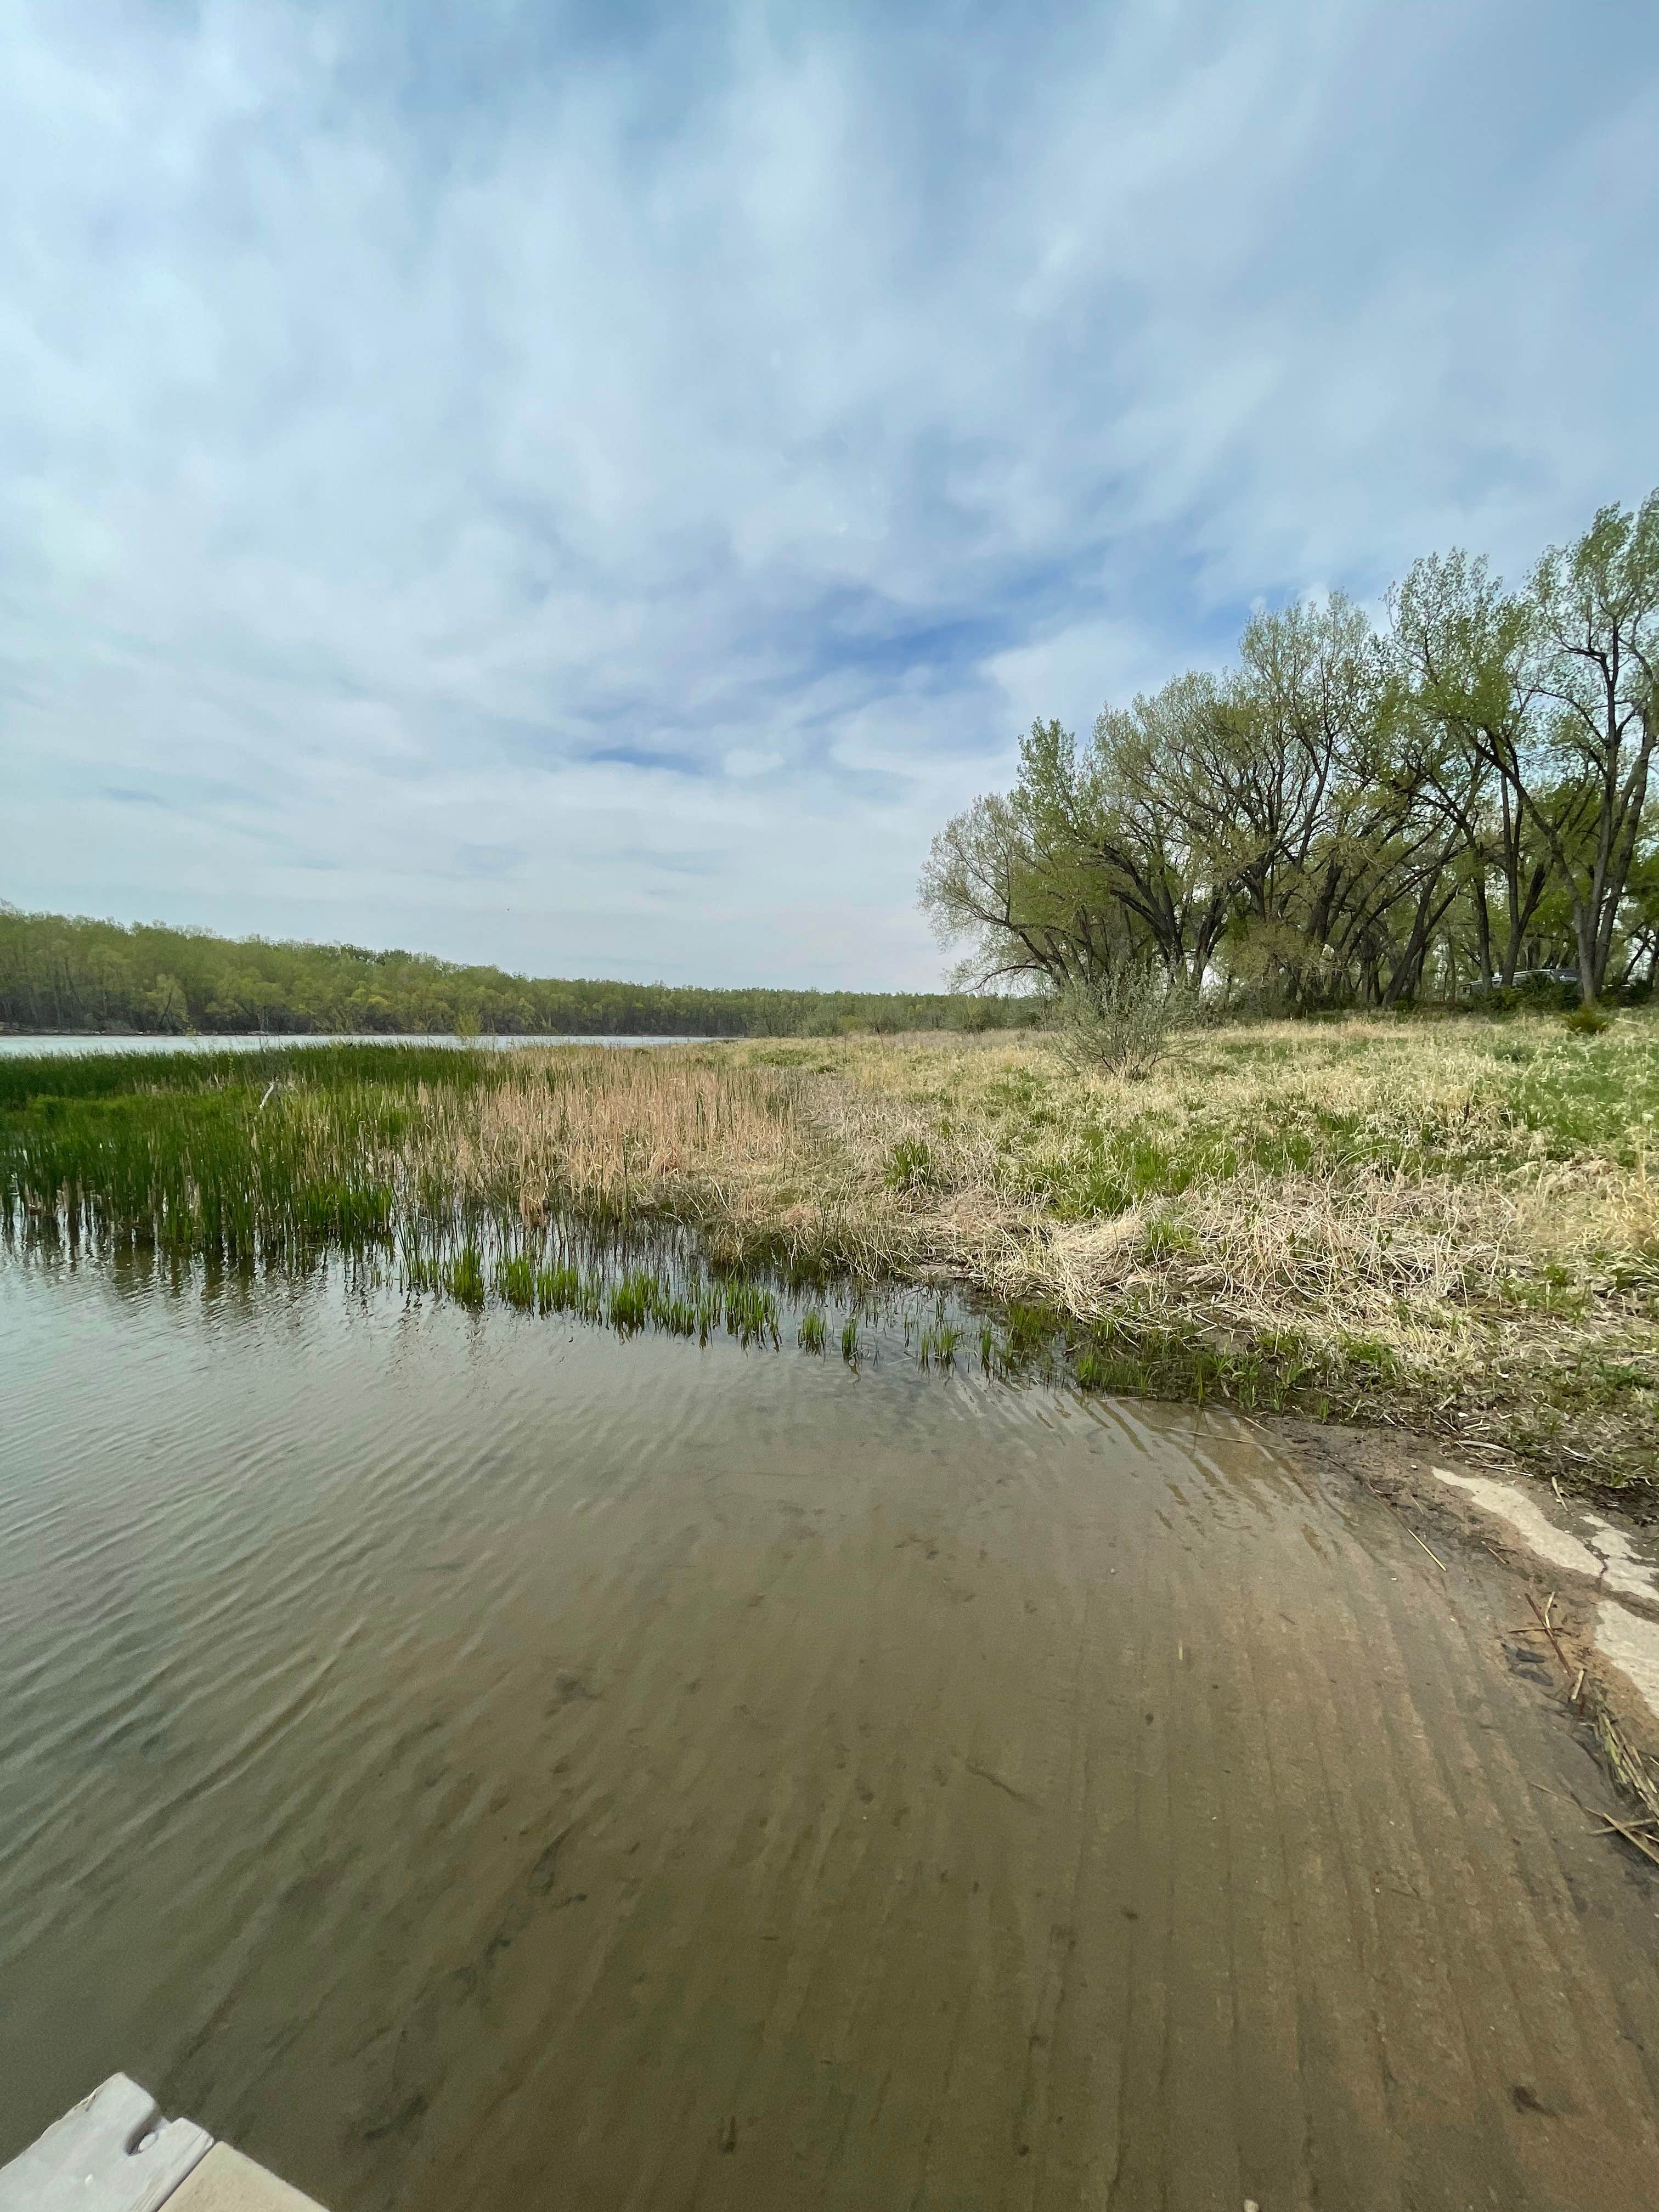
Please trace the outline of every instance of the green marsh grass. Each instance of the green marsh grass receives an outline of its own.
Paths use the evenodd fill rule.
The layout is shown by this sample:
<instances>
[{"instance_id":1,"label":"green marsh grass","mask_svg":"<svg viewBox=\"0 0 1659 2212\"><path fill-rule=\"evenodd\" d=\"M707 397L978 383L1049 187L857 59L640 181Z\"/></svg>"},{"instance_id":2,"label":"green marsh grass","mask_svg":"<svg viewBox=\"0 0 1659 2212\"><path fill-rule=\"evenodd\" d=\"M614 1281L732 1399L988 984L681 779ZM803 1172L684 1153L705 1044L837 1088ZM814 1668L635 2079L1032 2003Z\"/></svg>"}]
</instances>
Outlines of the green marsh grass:
<instances>
[{"instance_id":1,"label":"green marsh grass","mask_svg":"<svg viewBox=\"0 0 1659 2212\"><path fill-rule=\"evenodd\" d=\"M918 1364L924 1371L933 1366L945 1372L952 1371L962 1333L958 1328L936 1317L933 1322L922 1328L918 1337L917 1353Z\"/></svg>"},{"instance_id":2,"label":"green marsh grass","mask_svg":"<svg viewBox=\"0 0 1659 2212\"><path fill-rule=\"evenodd\" d=\"M409 1045L0 1060L0 1212L8 1237L226 1267L307 1267L330 1249L395 1263L410 1292L480 1300L465 1247L501 1305L683 1335L776 1344L783 1297L824 1315L852 1367L884 1339L861 1340L856 1287L952 1279L989 1304L978 1364L1018 1377L1070 1372L1086 1387L1389 1419L1519 1451L1562 1476L1651 1483L1659 1471L1659 1018L1621 1011L1605 1030L1577 1034L1555 1016L1261 1024L1196 1033L1139 1084L1078 1075L1038 1038L836 1040L787 1051L743 1043L619 1055L594 1049L489 1054ZM916 1301L906 1342L938 1372L944 1315ZM665 1269L652 1239L683 1255Z\"/></svg>"}]
</instances>

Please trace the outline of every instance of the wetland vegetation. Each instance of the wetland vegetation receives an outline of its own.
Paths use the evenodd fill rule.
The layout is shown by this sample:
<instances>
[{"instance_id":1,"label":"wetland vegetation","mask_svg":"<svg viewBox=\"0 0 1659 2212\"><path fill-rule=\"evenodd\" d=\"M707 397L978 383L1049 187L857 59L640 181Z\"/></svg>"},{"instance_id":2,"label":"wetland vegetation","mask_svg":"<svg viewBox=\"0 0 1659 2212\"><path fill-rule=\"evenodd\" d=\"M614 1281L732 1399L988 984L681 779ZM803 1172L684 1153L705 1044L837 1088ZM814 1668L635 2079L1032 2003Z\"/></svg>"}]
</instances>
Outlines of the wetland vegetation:
<instances>
[{"instance_id":1,"label":"wetland vegetation","mask_svg":"<svg viewBox=\"0 0 1659 2212\"><path fill-rule=\"evenodd\" d=\"M1419 561L1389 596L1382 623L1339 596L1254 616L1230 671L1191 672L1101 717L1082 747L1054 720L1033 725L1012 792L979 798L936 839L921 893L942 940L965 949L956 994L854 994L537 981L402 953L245 941L0 911L0 1023L184 1030L702 1033L708 1041L644 1055L531 1048L505 1054L325 1043L306 1051L0 1061L0 1199L13 1239L152 1250L178 1267L291 1266L337 1249L419 1295L694 1337L861 1356L860 1313L897 1285L919 1294L906 1340L922 1368L955 1372L974 1334L943 1287L983 1300L982 1365L1065 1364L1084 1387L1409 1423L1583 1480L1644 1489L1659 1479L1659 1223L1648 1159L1659 1103L1659 849L1649 780L1659 732L1659 491L1631 512L1610 505L1512 589L1461 552Z\"/></svg>"},{"instance_id":2,"label":"wetland vegetation","mask_svg":"<svg viewBox=\"0 0 1659 2212\"><path fill-rule=\"evenodd\" d=\"M624 1055L583 1047L476 1054L417 1046L321 1046L289 1052L0 1060L0 1194L11 1239L77 1253L143 1249L179 1269L293 1267L336 1250L418 1295L682 1335L860 1358L861 1315L899 1290L912 1296L911 1351L929 1370L1066 1368L1083 1387L1394 1422L1516 1452L1557 1474L1645 1492L1653 1482L1659 1389L1659 1206L1648 1159L1659 1106L1659 1019L1638 1009L1589 1032L1548 1015L1269 1021L1189 1031L1138 1081L1077 1066L1042 1035L707 1043ZM975 1324L939 1294L955 1285L982 1306Z\"/></svg>"}]
</instances>

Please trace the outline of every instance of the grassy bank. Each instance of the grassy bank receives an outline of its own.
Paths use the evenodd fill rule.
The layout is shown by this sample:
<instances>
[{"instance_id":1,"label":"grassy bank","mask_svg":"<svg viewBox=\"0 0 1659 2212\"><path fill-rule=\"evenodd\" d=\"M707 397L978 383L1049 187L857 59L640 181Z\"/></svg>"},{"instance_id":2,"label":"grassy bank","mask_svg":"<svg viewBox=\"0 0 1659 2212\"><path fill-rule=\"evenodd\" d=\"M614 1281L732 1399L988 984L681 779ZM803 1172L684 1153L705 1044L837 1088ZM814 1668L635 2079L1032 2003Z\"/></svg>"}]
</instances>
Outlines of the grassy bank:
<instances>
[{"instance_id":1,"label":"grassy bank","mask_svg":"<svg viewBox=\"0 0 1659 2212\"><path fill-rule=\"evenodd\" d=\"M608 1315L611 1286L574 1291L549 1241L567 1222L610 1234L673 1224L713 1268L801 1282L957 1279L998 1303L1000 1344L1012 1358L1061 1348L1085 1385L1399 1422L1517 1451L1549 1471L1645 1490L1654 1484L1659 1398L1659 1204L1647 1163L1659 1105L1659 1021L1626 1013L1601 1035L1576 1035L1553 1018L1270 1024L1202 1032L1142 1082L1076 1075L1041 1038L967 1037L731 1043L620 1054L592 1048L477 1055L403 1048L311 1050L277 1055L0 1063L0 1180L13 1231L249 1264L289 1261L324 1243L390 1255L413 1286ZM709 1285L665 1278L641 1309L652 1325L706 1328ZM544 1302L538 1275L565 1287Z\"/></svg>"}]
</instances>

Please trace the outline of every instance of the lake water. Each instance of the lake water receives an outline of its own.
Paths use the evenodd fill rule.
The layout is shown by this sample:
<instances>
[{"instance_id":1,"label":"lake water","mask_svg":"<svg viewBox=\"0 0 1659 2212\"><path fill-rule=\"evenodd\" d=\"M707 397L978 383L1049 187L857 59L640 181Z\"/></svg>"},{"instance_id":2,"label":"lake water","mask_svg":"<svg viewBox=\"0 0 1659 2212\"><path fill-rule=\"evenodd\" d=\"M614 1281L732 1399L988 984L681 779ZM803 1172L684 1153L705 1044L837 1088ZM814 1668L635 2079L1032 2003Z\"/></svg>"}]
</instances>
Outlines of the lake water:
<instances>
[{"instance_id":1,"label":"lake water","mask_svg":"<svg viewBox=\"0 0 1659 2212\"><path fill-rule=\"evenodd\" d=\"M684 1036L527 1035L463 1038L447 1035L389 1036L383 1034L316 1035L151 1035L0 1034L0 1056L21 1056L143 1053L197 1053L278 1050L301 1047L354 1044L436 1046L464 1049L507 1050L520 1047L577 1044L622 1048L638 1048L709 1041Z\"/></svg>"},{"instance_id":2,"label":"lake water","mask_svg":"<svg viewBox=\"0 0 1659 2212\"><path fill-rule=\"evenodd\" d=\"M340 2212L814 2207L1531 2208L1624 2212L1656 2201L1655 1892L1561 1792L1601 1788L1551 1694L1504 1664L1518 1593L1484 1553L1435 1569L1372 1497L1296 1468L1239 1422L921 1370L895 1325L865 1365L418 1305L344 1277L217 1283L17 1252L0 1257L0 2161L118 2067Z\"/></svg>"}]
</instances>

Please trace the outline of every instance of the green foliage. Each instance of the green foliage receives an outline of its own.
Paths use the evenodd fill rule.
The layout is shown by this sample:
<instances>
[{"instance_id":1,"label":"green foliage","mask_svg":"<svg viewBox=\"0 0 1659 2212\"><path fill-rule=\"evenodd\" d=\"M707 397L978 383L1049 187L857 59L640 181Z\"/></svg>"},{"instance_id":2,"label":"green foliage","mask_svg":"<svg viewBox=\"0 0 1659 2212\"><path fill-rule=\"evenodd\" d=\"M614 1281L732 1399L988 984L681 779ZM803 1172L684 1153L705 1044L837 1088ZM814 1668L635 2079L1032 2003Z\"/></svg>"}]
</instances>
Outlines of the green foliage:
<instances>
[{"instance_id":1,"label":"green foliage","mask_svg":"<svg viewBox=\"0 0 1659 2212\"><path fill-rule=\"evenodd\" d=\"M482 1258L477 1248L469 1241L450 1257L441 1276L442 1285L447 1295L459 1304L471 1309L482 1308L485 1299L485 1279Z\"/></svg>"},{"instance_id":2,"label":"green foliage","mask_svg":"<svg viewBox=\"0 0 1659 2212\"><path fill-rule=\"evenodd\" d=\"M962 1333L957 1326L940 1321L921 1328L918 1340L918 1364L924 1370L935 1366L946 1372L952 1370Z\"/></svg>"},{"instance_id":3,"label":"green foliage","mask_svg":"<svg viewBox=\"0 0 1659 2212\"><path fill-rule=\"evenodd\" d=\"M919 1139L901 1139L891 1149L884 1169L884 1180L886 1188L906 1193L920 1193L934 1187L936 1173L934 1158L930 1142Z\"/></svg>"},{"instance_id":4,"label":"green foliage","mask_svg":"<svg viewBox=\"0 0 1659 2212\"><path fill-rule=\"evenodd\" d=\"M1263 1012L1455 1000L1510 985L1526 969L1572 969L1585 1000L1659 981L1659 833L1650 776L1659 732L1659 491L1632 512L1606 507L1573 545L1546 553L1518 593L1459 551L1419 561L1392 593L1383 628L1340 595L1254 615L1227 672L1191 672L1101 715L1084 742L1052 720L1031 724L1010 791L981 796L939 832L921 875L921 896L942 944L966 946L959 981L1018 983L1049 998L1078 1055L1133 1072L1159 1048L1136 1045L1130 1009L1101 1003L1126 974L1205 989L1231 1009Z\"/></svg>"},{"instance_id":5,"label":"green foliage","mask_svg":"<svg viewBox=\"0 0 1659 2212\"><path fill-rule=\"evenodd\" d=\"M1028 1026L1037 1016L1030 1001L994 996L967 1000L957 994L708 989L623 982L532 978L402 951L266 940L13 911L0 905L0 1027L28 1032L381 1035L777 1036L960 1027Z\"/></svg>"},{"instance_id":6,"label":"green foliage","mask_svg":"<svg viewBox=\"0 0 1659 2212\"><path fill-rule=\"evenodd\" d=\"M745 1345L755 1345L769 1340L775 1347L779 1341L779 1315L775 1296L763 1285L745 1279L728 1283L724 1292L726 1331Z\"/></svg>"}]
</instances>

